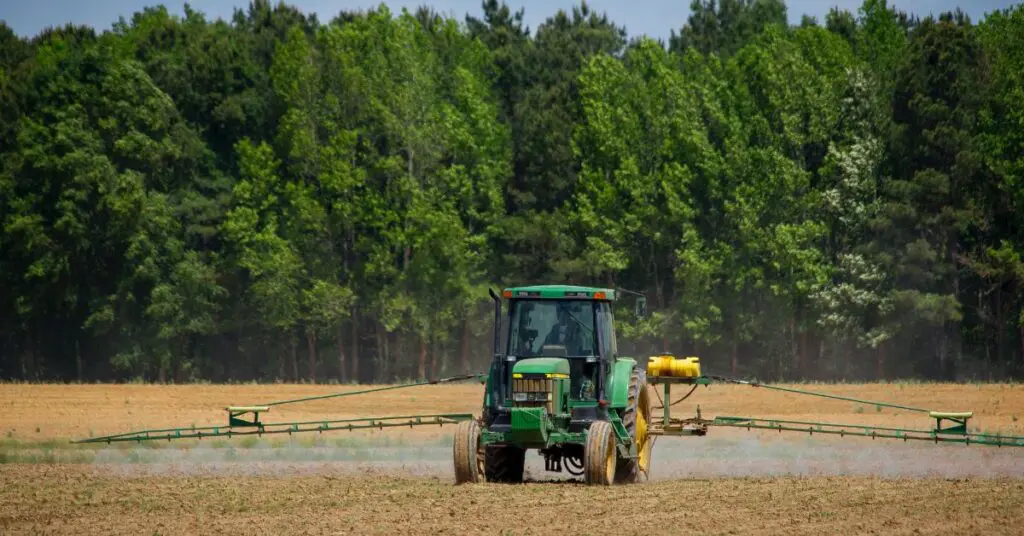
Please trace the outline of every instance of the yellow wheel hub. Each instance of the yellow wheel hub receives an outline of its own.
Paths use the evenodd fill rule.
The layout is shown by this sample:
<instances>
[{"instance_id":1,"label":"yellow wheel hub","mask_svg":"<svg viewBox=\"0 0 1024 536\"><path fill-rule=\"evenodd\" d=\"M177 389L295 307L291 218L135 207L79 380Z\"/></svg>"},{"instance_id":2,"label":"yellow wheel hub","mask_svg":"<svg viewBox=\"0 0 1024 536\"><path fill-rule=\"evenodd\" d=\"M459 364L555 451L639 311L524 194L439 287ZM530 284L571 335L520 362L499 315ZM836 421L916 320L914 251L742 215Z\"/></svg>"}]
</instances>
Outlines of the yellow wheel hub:
<instances>
[{"instance_id":1,"label":"yellow wheel hub","mask_svg":"<svg viewBox=\"0 0 1024 536\"><path fill-rule=\"evenodd\" d=\"M613 482L615 477L616 465L616 443L613 436L607 443L605 466L606 480L609 482Z\"/></svg>"},{"instance_id":2,"label":"yellow wheel hub","mask_svg":"<svg viewBox=\"0 0 1024 536\"><path fill-rule=\"evenodd\" d=\"M636 439L639 458L638 462L640 471L647 475L649 470L650 458L650 450L649 437L647 433L648 420L650 415L650 408L649 399L646 388L641 390L636 421Z\"/></svg>"}]
</instances>

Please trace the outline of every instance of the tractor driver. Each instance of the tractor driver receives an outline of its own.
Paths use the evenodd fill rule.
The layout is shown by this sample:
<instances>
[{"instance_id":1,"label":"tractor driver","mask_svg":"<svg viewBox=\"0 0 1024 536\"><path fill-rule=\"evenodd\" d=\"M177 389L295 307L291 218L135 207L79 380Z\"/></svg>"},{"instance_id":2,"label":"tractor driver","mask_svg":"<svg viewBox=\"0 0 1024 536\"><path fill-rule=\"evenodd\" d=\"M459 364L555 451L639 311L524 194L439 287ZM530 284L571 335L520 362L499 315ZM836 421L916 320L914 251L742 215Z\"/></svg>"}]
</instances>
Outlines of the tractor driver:
<instances>
[{"instance_id":1,"label":"tractor driver","mask_svg":"<svg viewBox=\"0 0 1024 536\"><path fill-rule=\"evenodd\" d=\"M582 313L580 303L571 304L562 302L557 304L557 320L544 340L544 345L561 345L565 347L567 355L571 356L586 355L590 353L590 345L586 344L587 335L577 320L573 320L572 315L579 319Z\"/></svg>"}]
</instances>

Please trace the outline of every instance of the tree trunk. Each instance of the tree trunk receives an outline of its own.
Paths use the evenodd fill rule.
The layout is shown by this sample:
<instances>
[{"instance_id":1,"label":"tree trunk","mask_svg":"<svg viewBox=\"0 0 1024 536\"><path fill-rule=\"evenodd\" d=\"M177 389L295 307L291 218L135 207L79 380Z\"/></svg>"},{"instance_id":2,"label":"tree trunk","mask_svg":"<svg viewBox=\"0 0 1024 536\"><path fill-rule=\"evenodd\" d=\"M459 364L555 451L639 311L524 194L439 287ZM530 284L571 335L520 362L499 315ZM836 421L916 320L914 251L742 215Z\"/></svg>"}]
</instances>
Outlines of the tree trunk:
<instances>
[{"instance_id":1,"label":"tree trunk","mask_svg":"<svg viewBox=\"0 0 1024 536\"><path fill-rule=\"evenodd\" d=\"M343 384L346 383L347 377L347 370L346 355L344 343L344 328L343 324L339 324L338 329L338 348L339 370L339 382Z\"/></svg>"},{"instance_id":2,"label":"tree trunk","mask_svg":"<svg viewBox=\"0 0 1024 536\"><path fill-rule=\"evenodd\" d=\"M384 351L381 355L381 362L388 373L393 375L394 371L392 367L391 358L391 334L385 329L383 324L381 324L381 336L384 340ZM401 339L398 342L398 349L401 350ZM386 380L390 378L383 378Z\"/></svg>"},{"instance_id":3,"label":"tree trunk","mask_svg":"<svg viewBox=\"0 0 1024 536\"><path fill-rule=\"evenodd\" d=\"M886 376L885 377L886 344L884 341L880 343L877 349L877 380L884 380Z\"/></svg>"},{"instance_id":4,"label":"tree trunk","mask_svg":"<svg viewBox=\"0 0 1024 536\"><path fill-rule=\"evenodd\" d=\"M1001 289L995 291L996 313L996 358L1001 368L1004 367L1006 362L1005 357L1006 313L1002 304L1002 294Z\"/></svg>"},{"instance_id":5,"label":"tree trunk","mask_svg":"<svg viewBox=\"0 0 1024 536\"><path fill-rule=\"evenodd\" d=\"M378 361L379 367L376 373L378 378L382 377L386 378L391 372L389 367L389 363L387 359L387 336L383 324L377 321L375 329L376 351L379 357Z\"/></svg>"},{"instance_id":6,"label":"tree trunk","mask_svg":"<svg viewBox=\"0 0 1024 536\"><path fill-rule=\"evenodd\" d=\"M939 372L938 377L941 381L947 379L947 328L945 324L937 329L939 337L937 337L939 346L938 351Z\"/></svg>"},{"instance_id":7,"label":"tree trunk","mask_svg":"<svg viewBox=\"0 0 1024 536\"><path fill-rule=\"evenodd\" d=\"M949 321L947 324L947 331L952 355L950 364L952 368L949 379L954 380L959 371L962 367L962 341L959 321ZM953 299L959 302L960 298L960 278L958 270L958 264L959 247L958 238L955 232L952 232L949 240L950 246L950 254L949 261L951 266L952 281L951 282Z\"/></svg>"},{"instance_id":8,"label":"tree trunk","mask_svg":"<svg viewBox=\"0 0 1024 536\"><path fill-rule=\"evenodd\" d=\"M83 382L84 373L83 368L84 370L83 362L80 349L80 341L78 337L75 337L75 344L74 342L75 350L76 372L78 382Z\"/></svg>"},{"instance_id":9,"label":"tree trunk","mask_svg":"<svg viewBox=\"0 0 1024 536\"><path fill-rule=\"evenodd\" d=\"M300 379L297 355L297 338L293 330L289 330L290 350L290 357L292 369L293 382L300 383Z\"/></svg>"},{"instance_id":10,"label":"tree trunk","mask_svg":"<svg viewBox=\"0 0 1024 536\"><path fill-rule=\"evenodd\" d=\"M420 381L426 379L426 367L427 349L427 345L425 337L420 336L420 345L419 360L418 371Z\"/></svg>"},{"instance_id":11,"label":"tree trunk","mask_svg":"<svg viewBox=\"0 0 1024 536\"><path fill-rule=\"evenodd\" d=\"M352 353L352 369L351 380L356 383L360 383L359 368L360 355L359 354L359 324L358 309L354 309L352 319Z\"/></svg>"},{"instance_id":12,"label":"tree trunk","mask_svg":"<svg viewBox=\"0 0 1024 536\"><path fill-rule=\"evenodd\" d=\"M733 376L737 375L738 361L738 345L734 338L731 347L731 370Z\"/></svg>"},{"instance_id":13,"label":"tree trunk","mask_svg":"<svg viewBox=\"0 0 1024 536\"><path fill-rule=\"evenodd\" d=\"M658 274L657 262L653 262L653 266L656 304L648 304L649 311L654 310L652 305L662 309L667 309L664 303L663 284ZM665 326L660 326L659 329L662 335L662 340L663 352L668 354L670 346L667 331Z\"/></svg>"},{"instance_id":14,"label":"tree trunk","mask_svg":"<svg viewBox=\"0 0 1024 536\"><path fill-rule=\"evenodd\" d=\"M1018 329L1018 333L1020 348L1020 354L1019 359L1022 365L1024 365L1024 325L1020 325Z\"/></svg>"},{"instance_id":15,"label":"tree trunk","mask_svg":"<svg viewBox=\"0 0 1024 536\"><path fill-rule=\"evenodd\" d=\"M463 325L463 331L461 351L461 366L463 373L469 373L471 368L469 347L470 349L470 329L468 320L464 320Z\"/></svg>"},{"instance_id":16,"label":"tree trunk","mask_svg":"<svg viewBox=\"0 0 1024 536\"><path fill-rule=\"evenodd\" d=\"M801 332L801 344L799 362L799 373L802 379L806 379L806 377L808 366L808 331L806 325Z\"/></svg>"},{"instance_id":17,"label":"tree trunk","mask_svg":"<svg viewBox=\"0 0 1024 536\"><path fill-rule=\"evenodd\" d=\"M414 150L409 146L407 149L408 153L408 157L407 170L410 181L415 181L414 170ZM411 245L407 244L404 249L402 271L405 272L409 266L411 255ZM409 226L408 219L406 219L406 231L409 231ZM410 205L412 201L412 195L410 192L409 199Z\"/></svg>"},{"instance_id":18,"label":"tree trunk","mask_svg":"<svg viewBox=\"0 0 1024 536\"><path fill-rule=\"evenodd\" d=\"M309 376L310 380L314 385L316 382L317 359L316 342L316 335L314 330L307 329L306 334L309 363Z\"/></svg>"},{"instance_id":19,"label":"tree trunk","mask_svg":"<svg viewBox=\"0 0 1024 536\"><path fill-rule=\"evenodd\" d=\"M278 365L277 380L284 380L286 377L284 370L285 370L285 361L280 355L280 343L278 343L273 345L275 351L275 355Z\"/></svg>"},{"instance_id":20,"label":"tree trunk","mask_svg":"<svg viewBox=\"0 0 1024 536\"><path fill-rule=\"evenodd\" d=\"M821 368L821 365L824 361L824 356L826 352L826 337L822 335L819 338L819 347L818 358L816 362L815 372L820 372Z\"/></svg>"},{"instance_id":21,"label":"tree trunk","mask_svg":"<svg viewBox=\"0 0 1024 536\"><path fill-rule=\"evenodd\" d=\"M796 315L790 317L790 332L793 361L792 376L799 376L800 362L800 352L799 341L797 336Z\"/></svg>"},{"instance_id":22,"label":"tree trunk","mask_svg":"<svg viewBox=\"0 0 1024 536\"><path fill-rule=\"evenodd\" d=\"M19 352L21 363L21 373L22 379L27 381L31 379L33 364L33 350L34 346L33 335L34 330L30 326L26 331L24 349Z\"/></svg>"},{"instance_id":23,"label":"tree trunk","mask_svg":"<svg viewBox=\"0 0 1024 536\"><path fill-rule=\"evenodd\" d=\"M430 345L430 369L429 378L432 380L437 379L438 375L438 354L444 349L439 347L439 346L436 342Z\"/></svg>"},{"instance_id":24,"label":"tree trunk","mask_svg":"<svg viewBox=\"0 0 1024 536\"><path fill-rule=\"evenodd\" d=\"M172 369L172 383L182 383L182 362L184 355L176 351L170 358L172 363L171 367ZM181 347L176 350L181 350Z\"/></svg>"}]
</instances>

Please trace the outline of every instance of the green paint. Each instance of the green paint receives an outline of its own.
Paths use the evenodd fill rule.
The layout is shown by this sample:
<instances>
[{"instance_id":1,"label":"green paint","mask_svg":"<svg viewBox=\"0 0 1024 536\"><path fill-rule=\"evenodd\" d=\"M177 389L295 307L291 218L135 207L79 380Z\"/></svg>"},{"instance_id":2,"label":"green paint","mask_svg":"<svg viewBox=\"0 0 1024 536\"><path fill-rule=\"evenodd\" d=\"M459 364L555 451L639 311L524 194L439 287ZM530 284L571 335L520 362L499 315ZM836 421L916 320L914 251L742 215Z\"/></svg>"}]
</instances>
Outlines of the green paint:
<instances>
[{"instance_id":1,"label":"green paint","mask_svg":"<svg viewBox=\"0 0 1024 536\"><path fill-rule=\"evenodd\" d=\"M913 429L808 421L798 421L726 416L720 416L707 423L711 426L735 427L749 429L803 432L811 434L823 434L909 440L917 440L998 446L1011 446L1024 447L1024 437L987 434L969 434L959 429Z\"/></svg>"},{"instance_id":2,"label":"green paint","mask_svg":"<svg viewBox=\"0 0 1024 536\"><path fill-rule=\"evenodd\" d=\"M215 426L140 430L107 436L76 440L71 443L96 443L135 442L192 438L227 437L286 433L317 432L398 427L453 424L474 418L473 414L437 414L433 415L422 415L305 421L250 424L239 426Z\"/></svg>"},{"instance_id":3,"label":"green paint","mask_svg":"<svg viewBox=\"0 0 1024 536\"><path fill-rule=\"evenodd\" d=\"M568 360L564 358L540 357L523 359L517 362L513 368L513 373L524 374L564 374L568 375L570 372L570 366Z\"/></svg>"},{"instance_id":4,"label":"green paint","mask_svg":"<svg viewBox=\"0 0 1024 536\"><path fill-rule=\"evenodd\" d=\"M605 300L610 301L615 301L616 297L615 290L607 288L577 286L567 285L533 285L535 286L512 287L504 289L507 292L512 292L512 298L562 298L593 299L594 292L605 292Z\"/></svg>"},{"instance_id":5,"label":"green paint","mask_svg":"<svg viewBox=\"0 0 1024 536\"><path fill-rule=\"evenodd\" d=\"M553 428L544 407L517 407L512 409L510 439L519 444L534 444L547 445L548 433Z\"/></svg>"},{"instance_id":6,"label":"green paint","mask_svg":"<svg viewBox=\"0 0 1024 536\"><path fill-rule=\"evenodd\" d=\"M864 400L790 388L782 388L753 382L713 376L703 376L696 378L648 377L648 384L663 384L665 405L663 417L654 421L649 433L653 435L687 435L702 436L706 434L706 428L715 426L741 428L752 430L770 430L782 432L801 432L815 434L867 437L885 439L916 440L996 446L1000 447L1007 446L1024 447L1024 437L992 434L969 434L967 423L971 412L957 413L938 412L881 402ZM698 405L696 417L683 419L672 417L669 406L671 384L708 385L716 382L741 384L799 394L882 405L926 413L936 421L933 429L914 429L825 422L766 419L751 417L719 416L712 419L702 419ZM943 427L945 420L953 424ZM694 428L684 428L684 424Z\"/></svg>"},{"instance_id":7,"label":"green paint","mask_svg":"<svg viewBox=\"0 0 1024 536\"><path fill-rule=\"evenodd\" d=\"M633 368L636 364L635 360L631 358L619 358L615 362L606 387L606 396L610 396L610 408L617 409L625 408L628 403L628 395L630 379Z\"/></svg>"},{"instance_id":8,"label":"green paint","mask_svg":"<svg viewBox=\"0 0 1024 536\"><path fill-rule=\"evenodd\" d=\"M484 444L509 444L524 448L546 448L560 444L584 444L586 440L586 433L573 433L557 429L548 433L544 442L536 443L521 442L514 439L513 432L503 432L483 431L481 435L481 439Z\"/></svg>"}]
</instances>

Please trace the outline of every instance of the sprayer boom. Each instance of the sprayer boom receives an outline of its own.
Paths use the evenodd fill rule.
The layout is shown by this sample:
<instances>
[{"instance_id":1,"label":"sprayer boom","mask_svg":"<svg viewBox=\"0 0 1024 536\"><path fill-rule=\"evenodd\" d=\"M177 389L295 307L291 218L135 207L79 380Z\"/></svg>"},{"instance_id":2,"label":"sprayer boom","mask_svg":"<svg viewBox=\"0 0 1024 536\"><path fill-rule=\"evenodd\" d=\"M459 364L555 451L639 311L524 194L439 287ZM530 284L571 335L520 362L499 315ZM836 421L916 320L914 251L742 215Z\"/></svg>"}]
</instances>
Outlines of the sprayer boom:
<instances>
[{"instance_id":1,"label":"sprayer boom","mask_svg":"<svg viewBox=\"0 0 1024 536\"><path fill-rule=\"evenodd\" d=\"M228 415L227 426L185 427L141 430L106 436L75 440L71 443L104 443L195 438L224 437L271 434L333 431L367 429L380 429L397 427L453 424L474 418L472 414L462 413L350 418L346 419L327 419L311 421L277 422L262 422L259 415L269 412L271 407L314 401L427 385L486 378L481 374L468 374L441 379L371 388L361 390L275 401L261 404L242 406L229 406L224 408Z\"/></svg>"},{"instance_id":2,"label":"sprayer boom","mask_svg":"<svg viewBox=\"0 0 1024 536\"><path fill-rule=\"evenodd\" d=\"M751 430L767 430L827 434L831 435L910 440L986 445L1024 447L1024 437L993 434L969 433L968 421L974 415L972 411L957 412L937 411L880 401L873 401L725 377L700 375L699 360L694 357L680 359L669 355L650 357L648 369L648 385L661 385L662 417L653 421L648 431L650 435L705 436L709 427L730 427ZM702 418L699 405L695 417L678 418L671 415L671 407L688 398L701 385L708 386L714 383L730 383L803 395L848 401L926 414L935 421L934 427L927 429L915 429L840 423L770 419L752 417L720 416L709 419ZM689 392L679 399L669 403L672 385L691 385Z\"/></svg>"}]
</instances>

